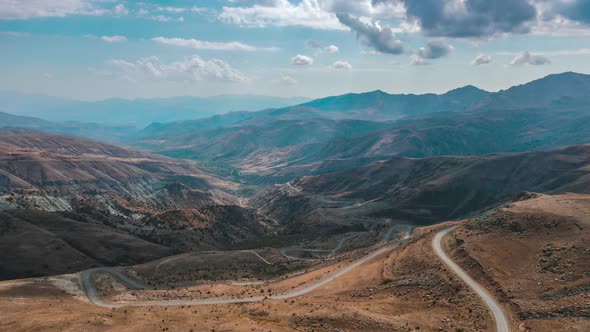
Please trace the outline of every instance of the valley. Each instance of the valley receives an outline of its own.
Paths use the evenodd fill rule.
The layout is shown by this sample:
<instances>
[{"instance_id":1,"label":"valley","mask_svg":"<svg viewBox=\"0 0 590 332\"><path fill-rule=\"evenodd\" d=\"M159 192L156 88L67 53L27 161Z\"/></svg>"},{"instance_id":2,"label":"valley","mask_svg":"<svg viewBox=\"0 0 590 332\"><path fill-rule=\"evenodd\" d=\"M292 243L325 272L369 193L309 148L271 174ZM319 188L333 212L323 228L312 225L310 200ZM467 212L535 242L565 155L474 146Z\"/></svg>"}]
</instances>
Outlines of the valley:
<instances>
[{"instance_id":1,"label":"valley","mask_svg":"<svg viewBox=\"0 0 590 332\"><path fill-rule=\"evenodd\" d=\"M217 114L208 118L152 123L141 129L125 130L122 123L103 124L56 122L0 112L0 330L122 330L351 331L554 331L568 325L573 332L590 329L588 233L590 205L590 120L589 110L590 76L568 72L554 75L494 93L468 86L441 94L395 95L380 91L323 98L292 106Z\"/></svg>"}]
</instances>

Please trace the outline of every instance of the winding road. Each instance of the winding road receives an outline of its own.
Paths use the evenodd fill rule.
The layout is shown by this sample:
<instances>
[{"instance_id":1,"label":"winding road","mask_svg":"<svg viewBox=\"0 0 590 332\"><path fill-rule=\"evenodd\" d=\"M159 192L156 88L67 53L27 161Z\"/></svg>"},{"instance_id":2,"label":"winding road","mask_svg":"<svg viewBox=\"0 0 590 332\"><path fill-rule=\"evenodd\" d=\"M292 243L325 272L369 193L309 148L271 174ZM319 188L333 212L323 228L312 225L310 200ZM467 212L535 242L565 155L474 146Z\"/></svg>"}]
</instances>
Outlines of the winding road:
<instances>
[{"instance_id":1,"label":"winding road","mask_svg":"<svg viewBox=\"0 0 590 332\"><path fill-rule=\"evenodd\" d=\"M310 249L294 247L285 248L281 249L281 254L288 259L304 261L313 261L313 262L330 260L334 258L335 253L340 250L345 242L350 239L356 236L353 235L340 239L337 244L333 249ZM330 253L326 258L304 258L292 256L287 253L291 251L309 252Z\"/></svg>"},{"instance_id":2,"label":"winding road","mask_svg":"<svg viewBox=\"0 0 590 332\"><path fill-rule=\"evenodd\" d=\"M403 239L395 242L376 250L360 259L342 268L335 271L325 278L299 289L288 292L280 295L248 297L244 298L221 298L190 300L173 300L151 301L123 302L114 303L105 301L98 296L92 281L92 274L97 273L108 274L124 283L128 287L136 289L148 289L150 288L130 278L121 272L113 268L99 268L87 270L82 272L82 287L86 294L90 302L98 306L108 308L128 307L165 306L228 304L258 302L267 299L283 300L301 296L327 284L380 255L396 247L405 242L410 238L410 234L406 233Z\"/></svg>"},{"instance_id":3,"label":"winding road","mask_svg":"<svg viewBox=\"0 0 590 332\"><path fill-rule=\"evenodd\" d=\"M500 306L492 296L480 285L473 279L445 253L442 247L441 242L444 237L454 231L458 226L453 226L437 233L432 240L432 246L435 253L448 267L453 272L474 291L482 300L491 312L495 322L497 332L509 332L510 330L508 323L508 320Z\"/></svg>"}]
</instances>

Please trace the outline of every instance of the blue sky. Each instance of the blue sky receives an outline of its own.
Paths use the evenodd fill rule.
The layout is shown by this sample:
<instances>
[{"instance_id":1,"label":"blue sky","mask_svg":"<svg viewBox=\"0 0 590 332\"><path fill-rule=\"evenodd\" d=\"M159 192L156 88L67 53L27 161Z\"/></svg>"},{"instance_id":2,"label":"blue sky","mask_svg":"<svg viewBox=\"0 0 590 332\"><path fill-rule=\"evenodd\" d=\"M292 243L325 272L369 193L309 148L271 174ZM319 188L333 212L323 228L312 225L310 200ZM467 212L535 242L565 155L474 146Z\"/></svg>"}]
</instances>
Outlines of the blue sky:
<instances>
[{"instance_id":1,"label":"blue sky","mask_svg":"<svg viewBox=\"0 0 590 332\"><path fill-rule=\"evenodd\" d=\"M552 73L567 71L590 73L590 0L367 0L216 0L194 1L36 0L0 0L0 90L42 94L89 100L117 97L127 98L190 95L248 94L315 97L380 89L392 93L443 92L469 83L490 90L498 90Z\"/></svg>"}]
</instances>

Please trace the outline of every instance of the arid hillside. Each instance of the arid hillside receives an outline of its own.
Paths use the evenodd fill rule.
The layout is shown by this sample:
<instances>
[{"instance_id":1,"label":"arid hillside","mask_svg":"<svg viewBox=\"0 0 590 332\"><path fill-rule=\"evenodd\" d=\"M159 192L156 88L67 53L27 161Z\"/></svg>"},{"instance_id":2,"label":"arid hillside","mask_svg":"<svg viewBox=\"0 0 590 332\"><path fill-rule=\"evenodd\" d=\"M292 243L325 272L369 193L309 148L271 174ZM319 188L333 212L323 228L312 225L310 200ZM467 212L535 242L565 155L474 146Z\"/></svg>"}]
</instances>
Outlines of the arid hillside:
<instances>
[{"instance_id":1,"label":"arid hillside","mask_svg":"<svg viewBox=\"0 0 590 332\"><path fill-rule=\"evenodd\" d=\"M275 231L274 223L253 210L242 207L234 192L237 185L230 180L229 173L224 179L191 161L157 156L99 142L68 137L36 133L30 134L0 136L0 235L3 251L0 279L6 279L58 274L83 270L91 267L136 264L178 253L195 250L221 250Z\"/></svg>"},{"instance_id":2,"label":"arid hillside","mask_svg":"<svg viewBox=\"0 0 590 332\"><path fill-rule=\"evenodd\" d=\"M534 331L558 331L567 326L569 331L587 331L590 327L590 300L587 295L590 288L590 253L589 249L590 213L590 195L566 194L554 196L537 194L522 195L514 202L467 221L448 239L455 259L473 276L490 290L503 304L521 330Z\"/></svg>"},{"instance_id":3,"label":"arid hillside","mask_svg":"<svg viewBox=\"0 0 590 332\"><path fill-rule=\"evenodd\" d=\"M2 135L0 142L0 206L7 208L35 208L52 211L68 211L92 201L116 214L132 217L133 212L139 214L173 208L197 207L209 204L233 203L235 200L230 193L236 185L231 182L214 176L193 162L157 156L99 142L68 137L43 134L33 135Z\"/></svg>"}]
</instances>

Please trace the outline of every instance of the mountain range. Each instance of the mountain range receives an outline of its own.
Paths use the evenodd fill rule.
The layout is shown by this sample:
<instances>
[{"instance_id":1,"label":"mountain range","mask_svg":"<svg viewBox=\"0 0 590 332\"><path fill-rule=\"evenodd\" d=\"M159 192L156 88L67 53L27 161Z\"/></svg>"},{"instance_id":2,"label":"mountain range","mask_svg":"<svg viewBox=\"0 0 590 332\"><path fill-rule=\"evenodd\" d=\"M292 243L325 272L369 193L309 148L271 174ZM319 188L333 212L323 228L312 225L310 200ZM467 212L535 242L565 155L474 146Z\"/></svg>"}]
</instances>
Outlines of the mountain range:
<instances>
[{"instance_id":1,"label":"mountain range","mask_svg":"<svg viewBox=\"0 0 590 332\"><path fill-rule=\"evenodd\" d=\"M392 95L379 91L330 97L287 107L225 113L202 119L152 123L139 131L133 127L92 124L90 117L81 122L52 121L0 112L0 207L4 216L0 221L0 241L10 246L24 242L17 254L1 258L12 264L0 272L1 279L69 272L101 265L136 264L179 252L285 245L351 232L379 233L391 221L422 225L469 216L503 204L525 190L555 194L567 192L588 193L590 174L590 119L590 76L565 72L492 94L469 85L441 95ZM44 251L56 259L48 268L35 259ZM112 249L92 254L85 244L104 245ZM127 255L123 252L143 247L141 255ZM30 261L26 268L18 261ZM131 109L129 116L140 114Z\"/></svg>"},{"instance_id":2,"label":"mountain range","mask_svg":"<svg viewBox=\"0 0 590 332\"><path fill-rule=\"evenodd\" d=\"M298 97L278 97L247 95L226 95L207 97L181 97L142 99L110 99L95 101L84 101L39 95L24 94L16 92L0 91L0 111L17 115L36 117L55 122L76 122L95 123L107 126L125 126L142 127L154 122L165 122L203 118L218 114L236 111L254 111L262 109L281 107L301 103L309 99Z\"/></svg>"},{"instance_id":3,"label":"mountain range","mask_svg":"<svg viewBox=\"0 0 590 332\"><path fill-rule=\"evenodd\" d=\"M284 182L305 174L332 171L376 160L384 160L393 156L424 157L447 155L476 155L499 152L519 152L554 148L588 142L590 129L589 105L590 87L590 76L576 73L565 73L553 75L499 92L491 93L469 86L451 91L442 95L389 95L380 91L331 97L287 108L220 115L207 119L150 125L133 137L129 144L174 157L213 161L241 169L241 174L256 182Z\"/></svg>"}]
</instances>

